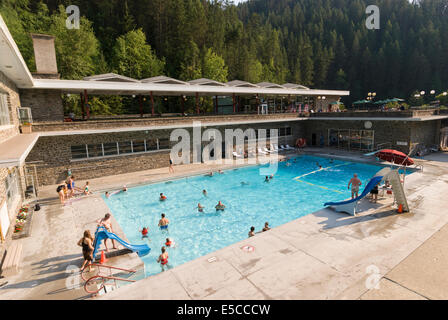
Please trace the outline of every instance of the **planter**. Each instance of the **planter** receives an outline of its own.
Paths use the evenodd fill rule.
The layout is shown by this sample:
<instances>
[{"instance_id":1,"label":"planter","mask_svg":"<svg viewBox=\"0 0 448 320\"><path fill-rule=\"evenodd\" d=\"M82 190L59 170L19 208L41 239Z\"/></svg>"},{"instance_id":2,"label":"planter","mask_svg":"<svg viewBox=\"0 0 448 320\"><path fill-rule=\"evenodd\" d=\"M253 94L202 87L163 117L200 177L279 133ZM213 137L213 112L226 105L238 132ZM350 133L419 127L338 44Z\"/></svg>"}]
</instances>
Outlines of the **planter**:
<instances>
[{"instance_id":1,"label":"planter","mask_svg":"<svg viewBox=\"0 0 448 320\"><path fill-rule=\"evenodd\" d=\"M22 134L28 134L32 133L32 125L22 125L21 128Z\"/></svg>"}]
</instances>

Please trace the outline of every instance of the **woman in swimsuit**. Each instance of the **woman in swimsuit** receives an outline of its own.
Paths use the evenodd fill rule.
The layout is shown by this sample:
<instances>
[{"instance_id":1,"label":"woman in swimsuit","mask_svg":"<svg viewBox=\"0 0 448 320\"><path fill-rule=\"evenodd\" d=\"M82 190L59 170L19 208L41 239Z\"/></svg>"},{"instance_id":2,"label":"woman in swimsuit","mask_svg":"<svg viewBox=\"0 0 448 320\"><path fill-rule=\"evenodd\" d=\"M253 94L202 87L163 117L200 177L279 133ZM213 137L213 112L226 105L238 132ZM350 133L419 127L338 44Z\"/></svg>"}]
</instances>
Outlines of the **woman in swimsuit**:
<instances>
[{"instance_id":1,"label":"woman in swimsuit","mask_svg":"<svg viewBox=\"0 0 448 320\"><path fill-rule=\"evenodd\" d=\"M168 254L165 247L162 247L161 250L162 254L159 257L157 261L157 262L161 264L162 271L165 271L165 265L168 269Z\"/></svg>"},{"instance_id":2,"label":"woman in swimsuit","mask_svg":"<svg viewBox=\"0 0 448 320\"><path fill-rule=\"evenodd\" d=\"M198 206L197 209L198 207L198 212L203 212L204 207L199 203L198 202Z\"/></svg>"},{"instance_id":3,"label":"woman in swimsuit","mask_svg":"<svg viewBox=\"0 0 448 320\"><path fill-rule=\"evenodd\" d=\"M83 238L82 238L78 241L78 245L82 247L83 257L84 257L84 261L82 265L81 269L82 271L88 262L89 264L89 272L90 272L95 269L93 269L90 265L93 259L93 255L94 247L93 248L94 239L91 234L89 230L85 230L84 233Z\"/></svg>"}]
</instances>

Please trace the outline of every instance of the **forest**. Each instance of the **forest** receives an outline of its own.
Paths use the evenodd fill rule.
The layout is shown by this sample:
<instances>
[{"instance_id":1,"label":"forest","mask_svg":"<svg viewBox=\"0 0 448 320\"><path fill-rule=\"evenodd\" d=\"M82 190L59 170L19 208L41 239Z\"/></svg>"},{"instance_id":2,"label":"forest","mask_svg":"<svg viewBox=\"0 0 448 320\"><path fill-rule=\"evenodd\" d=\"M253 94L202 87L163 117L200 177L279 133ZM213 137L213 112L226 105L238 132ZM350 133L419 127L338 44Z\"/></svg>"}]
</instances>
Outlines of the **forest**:
<instances>
[{"instance_id":1,"label":"forest","mask_svg":"<svg viewBox=\"0 0 448 320\"><path fill-rule=\"evenodd\" d=\"M30 33L54 34L59 73L63 79L80 79L89 75L113 72L138 79L160 75L164 75L183 80L190 80L204 77L223 82L237 79L255 83L266 81L282 84L290 82L321 89L346 89L351 91L351 96L343 99L347 106L353 101L366 98L368 92L376 92L378 99L396 97L405 99L415 106L429 101L414 97L416 92L435 90L436 94L426 99L447 99L439 94L448 88L448 0L422 0L418 1L396 0L252 0L236 5L227 0L76 0L81 14L80 29L67 29L65 23L68 16L64 9L73 1L57 0L0 0L0 11L30 70L35 70ZM93 102L93 112L109 114L132 112L130 106L135 105L131 97L97 97ZM371 30L366 27L366 6L374 4L380 8L380 28ZM76 105L76 97L65 97L66 101ZM170 111L178 107L173 103Z\"/></svg>"}]
</instances>

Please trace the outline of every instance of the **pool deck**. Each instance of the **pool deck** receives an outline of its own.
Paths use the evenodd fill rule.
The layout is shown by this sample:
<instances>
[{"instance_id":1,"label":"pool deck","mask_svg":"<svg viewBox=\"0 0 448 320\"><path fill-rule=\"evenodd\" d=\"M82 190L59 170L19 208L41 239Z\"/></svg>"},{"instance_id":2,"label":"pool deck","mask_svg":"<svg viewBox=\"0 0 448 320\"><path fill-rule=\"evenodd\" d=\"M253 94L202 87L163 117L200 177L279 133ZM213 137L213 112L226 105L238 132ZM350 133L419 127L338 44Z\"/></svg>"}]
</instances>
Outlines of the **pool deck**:
<instances>
[{"instance_id":1,"label":"pool deck","mask_svg":"<svg viewBox=\"0 0 448 320\"><path fill-rule=\"evenodd\" d=\"M382 198L377 205L364 200L361 204L364 211L355 217L324 209L184 264L173 269L120 288L96 299L331 299L447 299L448 271L448 254L444 245L448 240L448 198L440 196L448 192L448 154L438 153L426 157L421 162L424 166L424 171L407 176L405 186L411 213L397 214L391 206L392 198ZM90 297L80 287L79 274L66 273L67 266L82 264L80 249L76 244L84 229L95 230L95 221L107 212L107 207L98 195L90 196L62 208L55 197L55 186L41 189L42 210L36 214L31 237L20 240L24 246L23 271L15 277L0 279L9 283L0 287L0 299L81 299ZM211 164L194 164L175 167L175 174L169 174L166 168L89 180L94 192L101 185L101 190L117 188L121 186L152 182L230 167ZM333 149L308 149L307 153L319 156L328 156L356 161L367 161L364 157L354 153L340 152ZM142 268L141 260L134 254L109 259L111 265ZM252 253L241 249L245 246L253 246ZM114 223L119 235L122 230Z\"/></svg>"}]
</instances>

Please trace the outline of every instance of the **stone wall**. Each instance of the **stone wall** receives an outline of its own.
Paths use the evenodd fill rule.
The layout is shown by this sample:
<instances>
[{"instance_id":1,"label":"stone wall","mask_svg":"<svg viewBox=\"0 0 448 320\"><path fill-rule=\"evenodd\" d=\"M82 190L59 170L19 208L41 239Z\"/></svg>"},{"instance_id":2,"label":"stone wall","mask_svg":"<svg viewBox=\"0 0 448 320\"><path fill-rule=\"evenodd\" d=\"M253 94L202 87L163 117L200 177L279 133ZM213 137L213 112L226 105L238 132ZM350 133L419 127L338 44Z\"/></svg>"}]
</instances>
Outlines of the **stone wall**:
<instances>
[{"instance_id":1,"label":"stone wall","mask_svg":"<svg viewBox=\"0 0 448 320\"><path fill-rule=\"evenodd\" d=\"M9 113L11 125L6 128L0 127L0 143L6 140L19 133L19 124L17 108L21 107L20 106L20 101L19 97L18 90L14 83L7 78L1 71L0 74L0 93L7 95L7 101L9 109Z\"/></svg>"},{"instance_id":2,"label":"stone wall","mask_svg":"<svg viewBox=\"0 0 448 320\"><path fill-rule=\"evenodd\" d=\"M169 151L165 150L153 151L145 153L138 153L127 155L120 155L93 159L71 160L71 146L87 144L94 144L112 142L120 142L132 140L151 139L169 139L172 130L144 130L142 131L134 131L96 134L44 136L40 137L38 141L26 159L26 163L37 165L39 185L48 185L60 183L66 179L68 168L77 179L82 180L123 173L139 171L163 167L167 167L169 163ZM226 128L234 129L238 128L245 130L249 128L260 129L270 129L288 127L292 127L292 136L279 138L279 144L293 144L296 139L304 135L304 124L300 122L287 122L259 124L255 126L250 124L243 125L214 127L220 131L224 140ZM192 128L187 128L191 138L193 138ZM206 130L212 127L202 127L202 133Z\"/></svg>"},{"instance_id":3,"label":"stone wall","mask_svg":"<svg viewBox=\"0 0 448 320\"><path fill-rule=\"evenodd\" d=\"M33 122L39 122L54 121L63 122L64 118L64 113L61 95L59 91L54 90L50 90L20 89L20 95L21 105L24 107L30 107L32 114ZM33 131L35 131L35 127L33 123Z\"/></svg>"}]
</instances>

